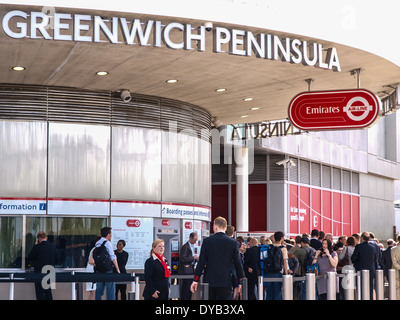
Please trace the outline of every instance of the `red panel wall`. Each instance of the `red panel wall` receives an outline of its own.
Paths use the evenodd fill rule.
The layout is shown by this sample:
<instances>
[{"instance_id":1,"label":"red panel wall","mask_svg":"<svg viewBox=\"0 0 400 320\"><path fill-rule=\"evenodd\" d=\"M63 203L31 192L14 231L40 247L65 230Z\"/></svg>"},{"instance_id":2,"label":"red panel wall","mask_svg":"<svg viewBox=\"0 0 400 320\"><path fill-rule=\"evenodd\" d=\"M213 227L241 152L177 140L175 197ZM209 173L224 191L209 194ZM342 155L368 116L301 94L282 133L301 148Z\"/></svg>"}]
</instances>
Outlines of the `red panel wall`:
<instances>
[{"instance_id":1,"label":"red panel wall","mask_svg":"<svg viewBox=\"0 0 400 320\"><path fill-rule=\"evenodd\" d=\"M300 189L299 214L300 234L306 233L310 233L310 188L308 187L301 186Z\"/></svg>"},{"instance_id":2,"label":"red panel wall","mask_svg":"<svg viewBox=\"0 0 400 320\"><path fill-rule=\"evenodd\" d=\"M331 233L332 231L331 223L332 219L331 212L331 192L329 191L323 190L322 193L322 230L326 233Z\"/></svg>"},{"instance_id":3,"label":"red panel wall","mask_svg":"<svg viewBox=\"0 0 400 320\"><path fill-rule=\"evenodd\" d=\"M348 236L354 233L360 232L360 197L352 195L300 186L293 184L289 184L289 233L297 234L308 233L315 228L337 236L344 234ZM249 184L249 231L263 231L267 230L267 184ZM228 185L212 185L212 220L218 216L222 216L228 219ZM236 227L236 185L232 184L232 224ZM280 199L272 199L272 201L284 201L284 196Z\"/></svg>"},{"instance_id":4,"label":"red panel wall","mask_svg":"<svg viewBox=\"0 0 400 320\"><path fill-rule=\"evenodd\" d=\"M228 219L228 185L212 185L212 222L216 217L221 216L227 219Z\"/></svg>"},{"instance_id":5,"label":"red panel wall","mask_svg":"<svg viewBox=\"0 0 400 320\"><path fill-rule=\"evenodd\" d=\"M332 192L333 204L333 210L332 214L333 224L333 228L332 232L333 236L340 236L341 234L341 193L336 192Z\"/></svg>"},{"instance_id":6,"label":"red panel wall","mask_svg":"<svg viewBox=\"0 0 400 320\"><path fill-rule=\"evenodd\" d=\"M343 223L342 221L343 227L343 234L348 236L352 234L351 225L351 196L347 194L343 194L342 197L342 213Z\"/></svg>"},{"instance_id":7,"label":"red panel wall","mask_svg":"<svg viewBox=\"0 0 400 320\"><path fill-rule=\"evenodd\" d=\"M266 231L267 217L267 188L266 184L249 184L249 230L238 230L241 231ZM218 216L222 216L228 220L228 185L212 185L212 221ZM231 203L232 225L236 227L236 185L231 185Z\"/></svg>"},{"instance_id":8,"label":"red panel wall","mask_svg":"<svg viewBox=\"0 0 400 320\"><path fill-rule=\"evenodd\" d=\"M352 217L351 215L352 221L352 234L361 232L360 231L360 197L358 196L352 196L351 199L352 199L351 203L352 209Z\"/></svg>"},{"instance_id":9,"label":"red panel wall","mask_svg":"<svg viewBox=\"0 0 400 320\"><path fill-rule=\"evenodd\" d=\"M316 229L321 230L321 190L319 189L311 189L311 225L310 230L311 228L310 233L312 229Z\"/></svg>"},{"instance_id":10,"label":"red panel wall","mask_svg":"<svg viewBox=\"0 0 400 320\"><path fill-rule=\"evenodd\" d=\"M249 231L266 231L267 229L267 195L267 188L266 184L249 184Z\"/></svg>"},{"instance_id":11,"label":"red panel wall","mask_svg":"<svg viewBox=\"0 0 400 320\"><path fill-rule=\"evenodd\" d=\"M295 234L299 233L299 226L298 222L299 218L298 211L298 187L299 186L290 184L289 187L289 233L293 233Z\"/></svg>"}]
</instances>

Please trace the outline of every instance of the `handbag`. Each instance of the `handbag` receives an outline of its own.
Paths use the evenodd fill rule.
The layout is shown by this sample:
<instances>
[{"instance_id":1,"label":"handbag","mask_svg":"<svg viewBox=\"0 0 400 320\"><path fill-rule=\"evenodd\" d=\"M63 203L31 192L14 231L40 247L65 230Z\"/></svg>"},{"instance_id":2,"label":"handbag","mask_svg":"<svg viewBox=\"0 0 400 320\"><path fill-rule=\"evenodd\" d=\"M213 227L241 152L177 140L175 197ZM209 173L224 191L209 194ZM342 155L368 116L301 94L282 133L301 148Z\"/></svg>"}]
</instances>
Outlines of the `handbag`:
<instances>
[{"instance_id":1,"label":"handbag","mask_svg":"<svg viewBox=\"0 0 400 320\"><path fill-rule=\"evenodd\" d=\"M314 273L316 277L317 275L318 277L320 270L319 272L319 267L318 263L315 263L309 266L307 266L306 272L309 273Z\"/></svg>"},{"instance_id":2,"label":"handbag","mask_svg":"<svg viewBox=\"0 0 400 320\"><path fill-rule=\"evenodd\" d=\"M339 261L337 265L337 272L341 273L340 272L342 271L343 267L350 264L350 261L348 253L348 247L346 247L346 252L344 258Z\"/></svg>"}]
</instances>

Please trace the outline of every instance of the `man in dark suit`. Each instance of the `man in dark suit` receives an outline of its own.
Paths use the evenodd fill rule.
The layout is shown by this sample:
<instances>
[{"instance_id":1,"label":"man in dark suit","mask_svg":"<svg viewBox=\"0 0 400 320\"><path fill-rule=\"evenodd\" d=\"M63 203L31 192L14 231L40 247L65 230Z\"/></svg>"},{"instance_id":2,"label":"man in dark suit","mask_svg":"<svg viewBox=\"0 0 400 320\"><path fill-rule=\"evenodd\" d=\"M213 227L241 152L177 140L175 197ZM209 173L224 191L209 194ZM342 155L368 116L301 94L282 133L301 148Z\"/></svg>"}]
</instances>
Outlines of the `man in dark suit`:
<instances>
[{"instance_id":1,"label":"man in dark suit","mask_svg":"<svg viewBox=\"0 0 400 320\"><path fill-rule=\"evenodd\" d=\"M317 229L313 229L311 232L310 247L314 248L316 250L320 250L322 247L322 243L319 239L318 241L319 234L319 231Z\"/></svg>"},{"instance_id":2,"label":"man in dark suit","mask_svg":"<svg viewBox=\"0 0 400 320\"><path fill-rule=\"evenodd\" d=\"M392 264L391 251L392 247L396 244L395 243L393 239L388 239L387 242L387 247L382 253L381 264L383 267L384 271L384 275L388 280L388 270L392 268Z\"/></svg>"},{"instance_id":3,"label":"man in dark suit","mask_svg":"<svg viewBox=\"0 0 400 320\"><path fill-rule=\"evenodd\" d=\"M181 247L179 255L179 263L178 268L179 274L183 275L194 274L194 266L197 259L198 261L198 256L195 251L194 244L198 241L198 236L196 232L192 232L189 237L189 240ZM191 279L183 279L181 289L181 300L191 300L192 292L191 294L190 288L192 281Z\"/></svg>"},{"instance_id":4,"label":"man in dark suit","mask_svg":"<svg viewBox=\"0 0 400 320\"><path fill-rule=\"evenodd\" d=\"M209 300L231 300L232 282L231 264L233 260L238 280L244 278L244 273L243 268L239 254L239 243L225 234L227 223L226 219L222 217L217 217L214 221L213 228L214 234L203 241L200 253L199 261L195 270L194 280L191 286L191 291L194 293L197 289L198 283L203 270L204 268L204 282L209 283Z\"/></svg>"},{"instance_id":5,"label":"man in dark suit","mask_svg":"<svg viewBox=\"0 0 400 320\"><path fill-rule=\"evenodd\" d=\"M47 235L42 231L38 233L36 243L32 249L28 256L28 261L32 262L34 266L34 273L42 273L42 269L46 266L50 266L54 267L55 265L56 250L53 244L47 241ZM35 288L36 296L37 300L53 300L51 288L45 289L42 284L42 282L35 282Z\"/></svg>"},{"instance_id":6,"label":"man in dark suit","mask_svg":"<svg viewBox=\"0 0 400 320\"><path fill-rule=\"evenodd\" d=\"M248 280L248 300L256 300L255 290L260 272L260 250L258 246L258 242L256 238L252 238L249 243L249 247L246 251L244 255L244 266L245 274Z\"/></svg>"},{"instance_id":7,"label":"man in dark suit","mask_svg":"<svg viewBox=\"0 0 400 320\"><path fill-rule=\"evenodd\" d=\"M376 251L374 247L369 243L369 237L370 237L368 232L363 232L361 236L362 243L356 246L353 255L350 257L353 263L356 271L369 270L370 282L370 300L374 299L373 298L373 282L375 277L376 265Z\"/></svg>"}]
</instances>

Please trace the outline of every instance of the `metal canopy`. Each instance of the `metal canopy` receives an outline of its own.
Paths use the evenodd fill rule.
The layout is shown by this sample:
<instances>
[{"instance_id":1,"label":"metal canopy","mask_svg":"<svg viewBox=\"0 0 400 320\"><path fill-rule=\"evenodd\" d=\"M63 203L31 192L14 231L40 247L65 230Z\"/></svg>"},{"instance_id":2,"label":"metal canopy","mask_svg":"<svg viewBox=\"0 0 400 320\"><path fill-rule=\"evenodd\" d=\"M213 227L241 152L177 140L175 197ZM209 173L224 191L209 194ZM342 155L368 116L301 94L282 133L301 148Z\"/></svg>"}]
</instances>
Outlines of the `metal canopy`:
<instances>
[{"instance_id":1,"label":"metal canopy","mask_svg":"<svg viewBox=\"0 0 400 320\"><path fill-rule=\"evenodd\" d=\"M361 79L361 88L367 88L382 98L394 90L387 86L400 82L400 68L387 60L367 52L342 45L298 35L284 34L276 31L229 25L217 24L213 25L231 29L233 28L250 31L254 34L269 33L282 37L288 37L320 43L325 48L336 47L342 71L340 72L274 60L218 53L213 53L212 32L206 33L206 51L200 52L195 50L171 49L164 45L160 47L119 44L113 44L108 41L97 43L23 38L19 39L10 38L4 32L0 32L0 83L8 83L59 86L116 91L127 89L134 93L160 96L183 101L203 107L223 125L286 118L289 101L298 93L309 89L305 79L313 79L311 90L349 89L357 87L357 77L351 75L350 71L357 68L362 68ZM119 16L131 21L138 18L143 22L150 20L159 20L165 25L172 22L189 23L195 28L205 22L178 18L78 10L59 8L59 12L74 14L100 15L104 18ZM1 19L10 10L41 11L39 7L12 6L1 5ZM171 32L171 39L182 39L182 31L175 29ZM25 71L15 72L11 68L16 65L25 66ZM110 73L106 76L98 76L95 72L104 70ZM177 79L178 83L170 84L165 82L169 79ZM216 88L226 88L226 92L216 92ZM250 101L242 101L249 97L254 99ZM252 111L255 107L260 109Z\"/></svg>"}]
</instances>

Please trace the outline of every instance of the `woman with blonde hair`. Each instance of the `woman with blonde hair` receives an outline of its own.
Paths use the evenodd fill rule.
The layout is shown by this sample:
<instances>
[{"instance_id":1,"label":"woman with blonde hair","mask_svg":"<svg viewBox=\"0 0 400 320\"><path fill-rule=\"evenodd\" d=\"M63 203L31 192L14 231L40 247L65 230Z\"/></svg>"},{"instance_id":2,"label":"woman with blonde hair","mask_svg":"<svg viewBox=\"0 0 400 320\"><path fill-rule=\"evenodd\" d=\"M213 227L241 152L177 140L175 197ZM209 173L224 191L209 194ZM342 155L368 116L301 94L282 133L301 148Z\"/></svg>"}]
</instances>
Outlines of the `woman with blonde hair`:
<instances>
[{"instance_id":1,"label":"woman with blonde hair","mask_svg":"<svg viewBox=\"0 0 400 320\"><path fill-rule=\"evenodd\" d=\"M146 283L143 293L144 300L168 300L169 292L169 286L170 268L168 264L167 260L163 255L165 247L164 239L155 239L152 245L152 248L150 252L150 257L146 260L144 270L145 281Z\"/></svg>"}]
</instances>

